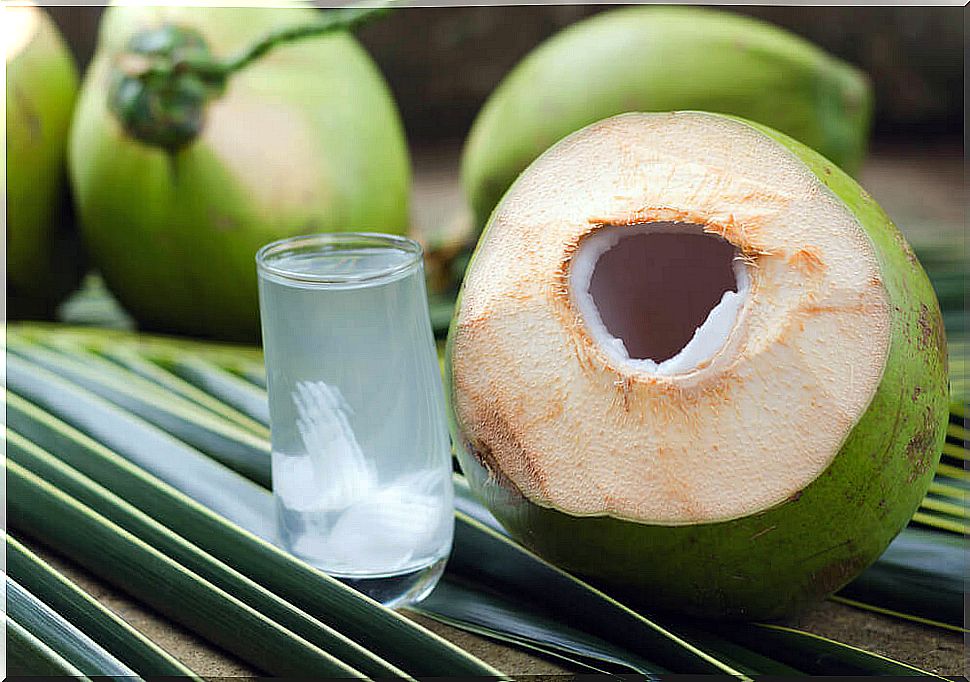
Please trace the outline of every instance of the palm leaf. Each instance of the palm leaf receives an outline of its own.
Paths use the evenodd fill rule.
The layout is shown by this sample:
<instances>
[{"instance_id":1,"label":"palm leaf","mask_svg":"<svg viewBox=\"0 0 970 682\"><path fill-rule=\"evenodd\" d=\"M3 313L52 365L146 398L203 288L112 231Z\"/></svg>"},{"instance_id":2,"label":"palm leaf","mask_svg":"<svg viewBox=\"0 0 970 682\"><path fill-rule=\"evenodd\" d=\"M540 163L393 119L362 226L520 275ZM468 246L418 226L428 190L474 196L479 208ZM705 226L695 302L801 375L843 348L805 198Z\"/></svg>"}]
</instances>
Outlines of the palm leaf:
<instances>
[{"instance_id":1,"label":"palm leaf","mask_svg":"<svg viewBox=\"0 0 970 682\"><path fill-rule=\"evenodd\" d=\"M8 419L18 432L60 456L60 447L71 448L72 438L68 437L52 442L43 439L57 432L48 429L43 411L34 409L29 418L19 410L28 406L26 401L16 399L22 396L96 441L117 452L136 465L144 467L193 498L209 500L213 511L246 528L270 537L275 526L270 520L273 514L272 501L255 494L262 489L254 483L205 456L176 438L112 404L48 371L9 354L6 360L8 396ZM233 495L223 494L232 489Z\"/></svg>"},{"instance_id":2,"label":"palm leaf","mask_svg":"<svg viewBox=\"0 0 970 682\"><path fill-rule=\"evenodd\" d=\"M134 672L97 643L20 585L8 575L5 579L7 614L42 641L84 675L101 676L117 679L137 676Z\"/></svg>"},{"instance_id":3,"label":"palm leaf","mask_svg":"<svg viewBox=\"0 0 970 682\"><path fill-rule=\"evenodd\" d=\"M190 357L172 364L171 368L175 373L207 394L217 396L223 402L230 405L265 427L269 426L269 412L265 392L251 382L241 378L214 364L202 359Z\"/></svg>"},{"instance_id":4,"label":"palm leaf","mask_svg":"<svg viewBox=\"0 0 970 682\"><path fill-rule=\"evenodd\" d=\"M909 614L918 618L962 628L964 621L964 597L967 543L965 538L921 529L909 528L898 536L879 560L858 578L840 591L839 596L863 604L869 604L897 613Z\"/></svg>"},{"instance_id":5,"label":"palm leaf","mask_svg":"<svg viewBox=\"0 0 970 682\"><path fill-rule=\"evenodd\" d=\"M447 573L431 594L420 604L410 610L443 623L471 631L479 635L527 648L594 672L603 673L631 673L644 675L655 679L657 674L669 672L652 662L595 635L569 627L552 616L541 613L539 608L520 599L512 599L492 590L484 589L480 583L468 583Z\"/></svg>"},{"instance_id":6,"label":"palm leaf","mask_svg":"<svg viewBox=\"0 0 970 682\"><path fill-rule=\"evenodd\" d=\"M78 351L71 356L14 340L9 349L18 356L82 387L169 432L178 434L179 438L259 483L269 485L270 480L264 454L269 448L268 441L198 408L192 403L170 392L162 393L163 388L139 377L87 351Z\"/></svg>"},{"instance_id":7,"label":"palm leaf","mask_svg":"<svg viewBox=\"0 0 970 682\"><path fill-rule=\"evenodd\" d=\"M9 521L14 528L53 547L108 582L266 673L282 676L366 677L359 672L301 638L201 577L15 462L7 459L6 465Z\"/></svg>"},{"instance_id":8,"label":"palm leaf","mask_svg":"<svg viewBox=\"0 0 970 682\"><path fill-rule=\"evenodd\" d=\"M258 367L243 369L236 372L238 376L248 381L255 386L264 390L267 390L267 380L265 370L262 365Z\"/></svg>"},{"instance_id":9,"label":"palm leaf","mask_svg":"<svg viewBox=\"0 0 970 682\"><path fill-rule=\"evenodd\" d=\"M774 659L737 644L713 632L702 624L678 621L675 626L680 635L730 664L750 677L778 676L791 677L804 676L805 672L784 664Z\"/></svg>"},{"instance_id":10,"label":"palm leaf","mask_svg":"<svg viewBox=\"0 0 970 682\"><path fill-rule=\"evenodd\" d=\"M626 643L623 638L631 636L642 645L649 640L648 650L658 662L665 664L665 660L657 657L658 644L648 639L643 627L637 628L630 621L630 615L656 628L660 627L587 584L539 559L491 526L465 516L466 523L457 525L455 544L449 570L520 597L527 595L549 595L548 607L567 623L574 622L615 643ZM671 623L662 630L678 642L691 643L697 651L703 651L725 671L740 676L790 673L758 665L783 666L816 675L840 675L850 664L861 670L868 669L868 674L879 674L912 675L915 668L873 653L869 659L866 652L835 641L787 631L780 635L774 633L774 639L792 639L788 646L802 653L790 659L776 655L775 647L765 650L753 645L758 638L736 642L741 645L728 653L721 645L726 632L695 624L689 627ZM456 486L457 506L467 510L478 504L469 498L467 486ZM478 531L478 537L465 543L461 542L462 532ZM667 666L678 672L684 670L681 663ZM473 546L475 551L464 555L459 549ZM567 611L575 609L575 621L569 621ZM475 513L479 518L488 512L481 508ZM557 580L555 573L569 581ZM817 660L810 658L813 649ZM458 512L459 520L465 515Z\"/></svg>"},{"instance_id":11,"label":"palm leaf","mask_svg":"<svg viewBox=\"0 0 970 682\"><path fill-rule=\"evenodd\" d=\"M718 629L725 637L760 651L770 652L772 656L789 665L795 666L813 676L828 676L847 677L864 675L915 676L946 679L932 673L910 665L830 639L789 627L771 624L734 624Z\"/></svg>"},{"instance_id":12,"label":"palm leaf","mask_svg":"<svg viewBox=\"0 0 970 682\"><path fill-rule=\"evenodd\" d=\"M8 457L47 481L176 561L186 568L252 607L299 636L371 677L409 677L403 671L391 665L319 621L289 604L272 593L209 555L112 493L17 434L7 430Z\"/></svg>"},{"instance_id":13,"label":"palm leaf","mask_svg":"<svg viewBox=\"0 0 970 682\"><path fill-rule=\"evenodd\" d=\"M67 677L83 680L88 679L75 667L49 646L6 614L5 618L6 628L6 669L9 677L26 676L46 676L54 678Z\"/></svg>"},{"instance_id":14,"label":"palm leaf","mask_svg":"<svg viewBox=\"0 0 970 682\"><path fill-rule=\"evenodd\" d=\"M673 670L677 672L727 672L738 677L760 674L862 670L873 672L891 670L900 675L913 674L911 667L804 633L782 630L773 634L791 640L787 646L803 653L787 662L775 661L774 649L761 655L753 645L701 628L677 623L664 627L639 615L571 576L558 572L575 590L563 589L563 582L536 580L536 575L550 577L536 566L557 571L506 538L486 510L468 495L462 495L459 484L458 506L459 510L455 548L444 584L454 598L464 595L465 602L456 606L451 599L437 601L440 613L434 613L435 596L421 608L446 622L461 623L469 629L558 655L594 669L628 669ZM11 387L86 431L92 431L91 425L53 398L64 390L75 390L74 397L104 415L107 404L48 373L40 382L34 377ZM935 489L945 507L923 510L920 514L935 514L934 519L963 520L953 507L967 483L951 476L939 477ZM57 448L37 437L64 443L64 425L53 429L49 415L31 405L33 412L25 422L35 430L24 434L62 456ZM260 374L246 358L222 363L228 358L206 354L204 363L219 371L228 370L236 376L254 376L253 388L260 386ZM191 383L219 405L232 409L231 389L239 384L197 381ZM843 597L859 606L893 612L891 594L872 589L859 600ZM210 488L189 493L195 499L217 508L226 506L225 493L233 495L235 483L225 490ZM192 354L159 352L157 342L150 344L156 355L144 359L167 372L178 360L185 361ZM116 440L111 445L121 453L165 478L166 472L154 462L131 451L139 448ZM188 538L204 549L233 565L230 538L217 551L205 546L204 538ZM140 433L150 426L120 410L112 416L125 423L129 433ZM165 407L174 389L159 381L152 401L156 408ZM272 536L265 519L271 517L266 505L257 501L265 522L243 525L266 538ZM936 617L923 620L940 622L938 603L954 604L953 594L941 594L937 602L928 602ZM488 595L492 608L474 612L472 598L476 594ZM11 420L30 411L12 400ZM266 490L259 494L250 489L239 499L266 500ZM186 479L166 478L178 489L188 492ZM115 482L98 481L130 500L130 494L116 487ZM101 342L98 351L112 358L112 345ZM144 509L177 532L181 531L149 508ZM305 595L281 595L298 606ZM549 604L535 603L535 595L549 595ZM574 597L581 606L563 609ZM900 612L903 616L921 620L921 615ZM67 436L67 442L77 442L79 434ZM268 448L262 456L268 472ZM489 563L490 553L503 558ZM465 609L466 621L459 617L459 609ZM193 409L207 408L196 400ZM879 561L867 573L880 569ZM263 584L268 584L258 576L249 575ZM512 562L513 570L499 564ZM495 541L499 540L503 549L497 551ZM202 454L188 448L196 457ZM489 623L483 613L492 615ZM582 655L580 647L591 655ZM250 409L249 418L257 413Z\"/></svg>"},{"instance_id":15,"label":"palm leaf","mask_svg":"<svg viewBox=\"0 0 970 682\"><path fill-rule=\"evenodd\" d=\"M965 483L970 481L970 471L966 470L966 469L945 463L941 463L938 467L937 471L941 475L948 478Z\"/></svg>"},{"instance_id":16,"label":"palm leaf","mask_svg":"<svg viewBox=\"0 0 970 682\"><path fill-rule=\"evenodd\" d=\"M692 674L725 674L744 679L746 675L666 628L629 608L588 584L538 557L503 534L458 511L454 547L447 571L482 586L521 599L536 601L564 624L592 633L630 650L635 654L653 662L657 668Z\"/></svg>"},{"instance_id":17,"label":"palm leaf","mask_svg":"<svg viewBox=\"0 0 970 682\"><path fill-rule=\"evenodd\" d=\"M188 355L205 359L235 371L263 366L261 349L246 345L209 341L200 341L188 338L136 333L124 330L79 326L69 326L55 323L31 322L12 325L8 328L8 340L14 336L29 341L41 343L53 340L75 344L95 352L107 349L128 348L153 361L176 362Z\"/></svg>"},{"instance_id":18,"label":"palm leaf","mask_svg":"<svg viewBox=\"0 0 970 682\"><path fill-rule=\"evenodd\" d=\"M940 477L937 477L929 486L928 494L940 496L940 497L953 500L965 507L970 499L970 493L965 487L961 487L941 482Z\"/></svg>"},{"instance_id":19,"label":"palm leaf","mask_svg":"<svg viewBox=\"0 0 970 682\"><path fill-rule=\"evenodd\" d=\"M858 609L931 627L959 633L969 632L965 626L954 625L937 620L921 617L909 612L903 612L848 598L840 594L836 594L829 598L831 601Z\"/></svg>"},{"instance_id":20,"label":"palm leaf","mask_svg":"<svg viewBox=\"0 0 970 682\"><path fill-rule=\"evenodd\" d=\"M267 426L253 419L173 373L162 366L143 357L131 348L122 346L118 348L105 348L100 351L101 356L123 367L131 372L160 386L177 395L187 399L219 416L244 428L265 439L269 437L269 430Z\"/></svg>"},{"instance_id":21,"label":"palm leaf","mask_svg":"<svg viewBox=\"0 0 970 682\"><path fill-rule=\"evenodd\" d=\"M919 511L912 517L911 522L918 525L936 529L942 531L948 531L960 535L970 534L970 524L965 523L948 517L923 511Z\"/></svg>"},{"instance_id":22,"label":"palm leaf","mask_svg":"<svg viewBox=\"0 0 970 682\"><path fill-rule=\"evenodd\" d=\"M139 509L198 547L305 612L315 617L410 674L425 676L459 674L496 677L501 673L396 613L381 606L286 553L257 535L270 532L272 515L270 494L238 476L225 478L223 487L188 487L192 477L176 477L171 485L149 473L170 473L163 458L142 458L134 464L95 440L16 395L8 392L8 423L15 430L124 500L135 502ZM245 529L191 498L197 496L214 508L229 509L266 508L268 517ZM151 427L130 416L129 431L135 437L127 446L130 454L147 434L130 429ZM79 392L76 408L95 408L101 399Z\"/></svg>"},{"instance_id":23,"label":"palm leaf","mask_svg":"<svg viewBox=\"0 0 970 682\"><path fill-rule=\"evenodd\" d=\"M308 578L305 565L281 551L269 552L269 546L187 500L137 468L124 465L116 454L15 394L8 393L8 420L11 427L125 499L137 501L142 510L205 550L270 588L293 604L311 604L306 610L312 614L333 611L334 604L319 604L320 589L298 582ZM583 612L599 604L599 611L617 611L626 635L636 646L659 652L672 668L693 672L732 673L732 669L615 602L595 599L591 605L576 604L571 607L577 620L585 620L591 615ZM257 489L242 479L227 478L219 488L207 488L201 496L198 487L183 488L192 477L181 476L167 482L200 502L222 510L238 506L244 509L271 509L270 492ZM462 564L460 558L470 554L460 550L466 546L473 551L480 531L471 520L459 517L455 549L450 564L452 568ZM115 417L117 432L123 426L130 436L123 440L130 452L146 440L146 432L139 433L137 427L152 428L131 416L123 425L120 416L103 409L98 412L105 418ZM97 397L73 388L71 417L80 409L103 407ZM545 570L538 580L556 579L566 589L579 581L534 557ZM136 462L149 472L170 473L159 458L142 457ZM54 377L42 377L53 387L52 392L61 396L73 387ZM248 530L268 536L272 511L269 516ZM517 555L527 552L503 538L498 546ZM570 600L585 594L584 588L572 587ZM21 384L10 372L10 388L18 391ZM282 586L283 592L276 588L276 584L293 577L296 583ZM467 546L459 541L465 535L473 539ZM473 555L464 565L477 564ZM376 651L373 645L358 639L363 644ZM294 565L304 569L294 575ZM324 575L313 571L318 580Z\"/></svg>"},{"instance_id":24,"label":"palm leaf","mask_svg":"<svg viewBox=\"0 0 970 682\"><path fill-rule=\"evenodd\" d=\"M458 497L458 505L467 512L469 511L478 517L479 520L490 519L490 515L476 502L470 498L467 488L464 488L462 492ZM211 382L207 385L209 390L213 390L220 399L225 397L221 394L226 385L218 382ZM503 634L508 637L512 634L506 630ZM442 618L446 618L448 614L439 614ZM268 450L265 461L268 467ZM486 523L494 524L494 518ZM470 626L476 625L470 622L465 625ZM477 623L478 627L482 627L482 623ZM460 477L458 486L462 485Z\"/></svg>"},{"instance_id":25,"label":"palm leaf","mask_svg":"<svg viewBox=\"0 0 970 682\"><path fill-rule=\"evenodd\" d=\"M44 596L44 600L52 609L100 644L126 666L143 676L176 676L198 679L194 673L146 637L63 576L8 534L6 538L6 562L8 574L27 589Z\"/></svg>"},{"instance_id":26,"label":"palm leaf","mask_svg":"<svg viewBox=\"0 0 970 682\"><path fill-rule=\"evenodd\" d=\"M950 422L947 426L946 434L948 438L951 438L957 441L961 441L965 444L970 438L970 431L963 426L954 422ZM965 457L966 451L965 452L960 457Z\"/></svg>"}]
</instances>

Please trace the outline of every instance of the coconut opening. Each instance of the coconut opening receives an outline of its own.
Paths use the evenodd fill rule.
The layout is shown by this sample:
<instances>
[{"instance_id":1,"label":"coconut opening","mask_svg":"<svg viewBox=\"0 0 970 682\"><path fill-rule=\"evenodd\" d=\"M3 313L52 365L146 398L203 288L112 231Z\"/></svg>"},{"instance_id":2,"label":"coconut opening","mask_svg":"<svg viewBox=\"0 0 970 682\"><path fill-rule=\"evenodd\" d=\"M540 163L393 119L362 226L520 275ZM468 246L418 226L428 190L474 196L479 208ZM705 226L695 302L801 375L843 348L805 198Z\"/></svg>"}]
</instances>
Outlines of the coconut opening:
<instances>
[{"instance_id":1,"label":"coconut opening","mask_svg":"<svg viewBox=\"0 0 970 682\"><path fill-rule=\"evenodd\" d=\"M607 517L655 526L706 524L746 518L793 500L841 456L847 467L864 467L867 454L849 434L870 433L874 411L886 407L873 396L897 395L896 353L891 265L885 265L869 231L883 227L866 225L795 155L753 127L711 114L686 113L628 114L593 124L549 150L522 175L497 208L464 281L464 291L449 345L454 422L462 444L463 466L484 467L478 480L500 507L523 496L530 504L576 517ZM620 222L637 210L646 215L730 216L732 231L758 249L752 262L692 220Z\"/></svg>"},{"instance_id":2,"label":"coconut opening","mask_svg":"<svg viewBox=\"0 0 970 682\"><path fill-rule=\"evenodd\" d=\"M602 228L584 240L578 249L571 268L571 283L574 297L593 338L615 362L643 371L665 375L688 372L709 361L723 346L734 326L749 289L747 266L733 245L719 236L705 232L701 225L666 222Z\"/></svg>"}]
</instances>

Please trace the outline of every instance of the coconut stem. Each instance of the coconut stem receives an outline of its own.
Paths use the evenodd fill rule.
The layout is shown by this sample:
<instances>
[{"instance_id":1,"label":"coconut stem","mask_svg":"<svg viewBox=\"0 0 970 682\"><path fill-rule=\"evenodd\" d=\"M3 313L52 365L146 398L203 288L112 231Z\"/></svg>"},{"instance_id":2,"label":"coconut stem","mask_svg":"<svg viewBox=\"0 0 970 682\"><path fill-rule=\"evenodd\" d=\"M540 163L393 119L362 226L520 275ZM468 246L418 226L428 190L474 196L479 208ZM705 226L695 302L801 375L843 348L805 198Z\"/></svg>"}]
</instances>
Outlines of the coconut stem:
<instances>
[{"instance_id":1,"label":"coconut stem","mask_svg":"<svg viewBox=\"0 0 970 682\"><path fill-rule=\"evenodd\" d=\"M286 28L272 32L233 58L220 65L223 75L227 76L244 68L270 51L276 46L312 37L316 37L339 31L350 31L387 14L391 9L387 2L383 4L369 7L351 7L332 10L328 13L323 21L313 24Z\"/></svg>"},{"instance_id":2,"label":"coconut stem","mask_svg":"<svg viewBox=\"0 0 970 682\"><path fill-rule=\"evenodd\" d=\"M393 0L385 0L379 4L366 7L349 7L330 10L320 22L280 29L271 32L233 57L222 61L212 55L202 36L190 28L168 25L133 36L127 52L118 59L108 106L130 135L145 143L173 153L192 143L201 131L207 103L222 93L229 78L278 46L304 39L355 29L388 13Z\"/></svg>"}]
</instances>

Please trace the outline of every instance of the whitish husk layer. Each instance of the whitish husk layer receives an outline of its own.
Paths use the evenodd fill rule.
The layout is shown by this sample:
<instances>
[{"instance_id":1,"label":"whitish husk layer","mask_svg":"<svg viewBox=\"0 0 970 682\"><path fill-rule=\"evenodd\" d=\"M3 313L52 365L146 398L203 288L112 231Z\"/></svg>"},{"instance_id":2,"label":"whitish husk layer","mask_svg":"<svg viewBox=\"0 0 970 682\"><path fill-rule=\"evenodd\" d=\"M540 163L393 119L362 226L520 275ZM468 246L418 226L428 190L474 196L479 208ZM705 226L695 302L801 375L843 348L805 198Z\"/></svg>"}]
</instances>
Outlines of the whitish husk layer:
<instances>
[{"instance_id":1,"label":"whitish husk layer","mask_svg":"<svg viewBox=\"0 0 970 682\"><path fill-rule=\"evenodd\" d=\"M555 561L637 592L639 597L697 614L775 616L836 589L877 556L911 515L932 474L945 416L945 350L937 303L917 261L887 217L851 179L809 149L769 129L713 114L627 114L592 125L552 148L521 176L494 213L469 270L449 344L451 395L458 454L471 481L512 534ZM704 348L672 371L612 352L610 338L590 317L587 279L573 272L589 241L606 231L644 230L653 224L668 231L701 229L733 245L741 261L732 310L719 312L728 294L692 338L702 337ZM669 306L687 306L671 291ZM715 330L703 330L716 317Z\"/></svg>"}]
</instances>

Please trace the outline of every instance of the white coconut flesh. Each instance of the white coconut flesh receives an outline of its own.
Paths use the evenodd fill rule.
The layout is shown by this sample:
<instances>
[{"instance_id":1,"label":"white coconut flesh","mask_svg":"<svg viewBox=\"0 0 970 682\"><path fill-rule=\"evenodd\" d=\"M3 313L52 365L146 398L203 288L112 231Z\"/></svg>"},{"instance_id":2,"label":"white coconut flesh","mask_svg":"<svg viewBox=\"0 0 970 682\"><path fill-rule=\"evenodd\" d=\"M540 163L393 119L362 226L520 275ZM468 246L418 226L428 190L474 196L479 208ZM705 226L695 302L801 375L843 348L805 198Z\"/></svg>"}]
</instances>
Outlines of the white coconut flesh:
<instances>
[{"instance_id":1,"label":"white coconut flesh","mask_svg":"<svg viewBox=\"0 0 970 682\"><path fill-rule=\"evenodd\" d=\"M35 6L20 6L16 7L0 7L0 39L2 43L6 64L10 63L16 56L20 54L33 38L39 26L40 12Z\"/></svg>"},{"instance_id":2,"label":"white coconut flesh","mask_svg":"<svg viewBox=\"0 0 970 682\"><path fill-rule=\"evenodd\" d=\"M601 515L667 525L721 521L753 514L796 496L829 466L878 388L889 352L890 308L873 245L852 213L787 148L741 122L699 113L622 115L593 125L552 148L522 175L497 209L467 275L452 345L453 404L469 445L493 477L538 504L576 515Z\"/></svg>"}]
</instances>

